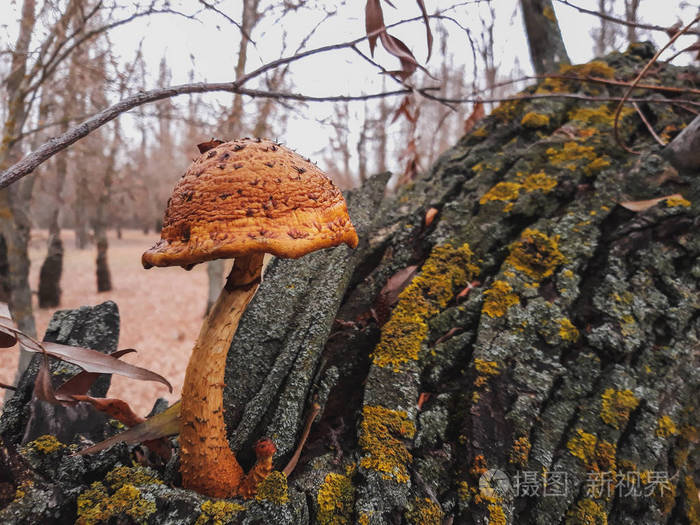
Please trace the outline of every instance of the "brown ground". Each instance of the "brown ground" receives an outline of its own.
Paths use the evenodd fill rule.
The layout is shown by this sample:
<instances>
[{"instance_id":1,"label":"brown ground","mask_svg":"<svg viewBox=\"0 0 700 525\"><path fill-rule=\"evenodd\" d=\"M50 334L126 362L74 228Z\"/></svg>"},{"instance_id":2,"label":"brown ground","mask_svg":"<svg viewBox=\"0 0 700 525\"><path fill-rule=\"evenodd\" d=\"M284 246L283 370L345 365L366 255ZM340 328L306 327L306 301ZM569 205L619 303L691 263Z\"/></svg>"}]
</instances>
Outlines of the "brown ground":
<instances>
[{"instance_id":1,"label":"brown ground","mask_svg":"<svg viewBox=\"0 0 700 525\"><path fill-rule=\"evenodd\" d=\"M198 333L206 303L207 274L205 265L199 265L189 272L177 268L155 268L147 271L142 268L140 261L141 253L155 242L158 236L152 233L147 235L135 230L124 230L122 239L117 239L114 231L109 234L109 259L113 288L112 292L96 293L95 261L96 255L94 245L82 251L75 249L73 231L64 231L62 236L66 252L61 286L63 291L60 309L74 308L83 305L94 305L110 299L118 303L121 319L121 327L119 348L134 348L139 352L125 356L124 360L152 370L166 377L174 387L174 394L169 394L166 387L158 383L138 381L114 375L109 396L125 399L137 413L146 414L158 396L173 400L178 399L188 358ZM46 230L33 231L30 247L32 290L38 289L38 274L45 255L47 235ZM0 351L0 382L12 383L17 361L17 348ZM34 308L38 334L43 335L53 311L38 309L35 296Z\"/></svg>"}]
</instances>

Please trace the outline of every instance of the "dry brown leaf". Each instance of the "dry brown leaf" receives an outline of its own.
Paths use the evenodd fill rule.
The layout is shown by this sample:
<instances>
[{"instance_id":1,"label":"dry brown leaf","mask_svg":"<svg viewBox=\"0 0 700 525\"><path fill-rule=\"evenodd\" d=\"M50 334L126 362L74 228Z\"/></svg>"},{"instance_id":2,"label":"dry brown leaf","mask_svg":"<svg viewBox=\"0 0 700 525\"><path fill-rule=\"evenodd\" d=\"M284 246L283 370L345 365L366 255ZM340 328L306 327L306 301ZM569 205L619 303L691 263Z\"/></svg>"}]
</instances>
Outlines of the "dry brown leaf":
<instances>
[{"instance_id":1,"label":"dry brown leaf","mask_svg":"<svg viewBox=\"0 0 700 525\"><path fill-rule=\"evenodd\" d=\"M401 70L389 71L389 74L396 76L404 80L414 73L418 67L427 72L423 67L419 65L409 48L399 39L390 35L386 31L382 31L379 35L382 45L386 51L399 59L401 66Z\"/></svg>"},{"instance_id":2,"label":"dry brown leaf","mask_svg":"<svg viewBox=\"0 0 700 525\"><path fill-rule=\"evenodd\" d=\"M398 300L399 295L410 283L418 272L418 265L412 265L398 271L390 277L385 285L379 293L379 297L382 302L389 307L393 306Z\"/></svg>"},{"instance_id":3,"label":"dry brown leaf","mask_svg":"<svg viewBox=\"0 0 700 525\"><path fill-rule=\"evenodd\" d=\"M429 19L427 11L424 4L423 0L417 0L418 5L421 11L426 29L426 35L428 52L426 62L430 59L432 51L433 37L429 24Z\"/></svg>"},{"instance_id":4,"label":"dry brown leaf","mask_svg":"<svg viewBox=\"0 0 700 525\"><path fill-rule=\"evenodd\" d=\"M678 197L683 197L677 193L675 194L669 195L657 198L647 200L633 201L620 202L619 205L631 211L638 212L644 211L656 205L661 202L671 198Z\"/></svg>"},{"instance_id":5,"label":"dry brown leaf","mask_svg":"<svg viewBox=\"0 0 700 525\"><path fill-rule=\"evenodd\" d=\"M96 373L83 371L70 378L57 389L55 393L56 397L62 400L72 400L74 395L82 395L86 394L94 382L99 378L100 374ZM135 352L135 349L123 349L108 354L115 358L119 358L124 355Z\"/></svg>"},{"instance_id":6,"label":"dry brown leaf","mask_svg":"<svg viewBox=\"0 0 700 525\"><path fill-rule=\"evenodd\" d=\"M48 342L40 342L18 329L11 318L7 304L0 302L0 333L4 334L3 342L9 344L10 340L19 342L20 348L27 351L44 354L44 359L41 364L36 380L37 396L41 399L54 403L62 402L56 396L50 381L50 373L46 356L51 356L78 366L88 373L101 374L99 373L117 374L136 379L147 381L157 381L167 386L172 393L172 386L164 377L149 370L123 362L112 355L102 353L91 349ZM121 350L120 355L133 351L132 349Z\"/></svg>"},{"instance_id":7,"label":"dry brown leaf","mask_svg":"<svg viewBox=\"0 0 700 525\"><path fill-rule=\"evenodd\" d=\"M37 399L54 404L63 404L56 396L52 384L47 355L44 354L39 365L39 369L35 378L34 393Z\"/></svg>"},{"instance_id":8,"label":"dry brown leaf","mask_svg":"<svg viewBox=\"0 0 700 525\"><path fill-rule=\"evenodd\" d=\"M464 126L464 134L469 133L475 126L478 122L484 118L485 112L483 102L479 100L474 105L472 112L469 116L465 121Z\"/></svg>"},{"instance_id":9,"label":"dry brown leaf","mask_svg":"<svg viewBox=\"0 0 700 525\"><path fill-rule=\"evenodd\" d=\"M380 0L368 0L365 8L366 28L371 55L374 56L374 50L376 46L376 41L379 36L376 32L381 30L383 33L385 27L383 17L383 12L380 4Z\"/></svg>"},{"instance_id":10,"label":"dry brown leaf","mask_svg":"<svg viewBox=\"0 0 700 525\"><path fill-rule=\"evenodd\" d=\"M95 398L90 396L77 394L72 396L76 401L88 402L92 404L98 411L106 413L110 417L118 421L131 428L145 421L146 419L134 413L128 403L120 399L112 398Z\"/></svg>"},{"instance_id":11,"label":"dry brown leaf","mask_svg":"<svg viewBox=\"0 0 700 525\"><path fill-rule=\"evenodd\" d=\"M78 452L79 455L93 454L106 449L118 443L123 442L130 444L144 443L150 441L177 434L180 432L180 401L178 401L163 412L155 415L141 423L108 439Z\"/></svg>"},{"instance_id":12,"label":"dry brown leaf","mask_svg":"<svg viewBox=\"0 0 700 525\"><path fill-rule=\"evenodd\" d=\"M424 218L424 225L426 228L430 226L433 222L439 210L434 207L430 207L427 211Z\"/></svg>"}]
</instances>

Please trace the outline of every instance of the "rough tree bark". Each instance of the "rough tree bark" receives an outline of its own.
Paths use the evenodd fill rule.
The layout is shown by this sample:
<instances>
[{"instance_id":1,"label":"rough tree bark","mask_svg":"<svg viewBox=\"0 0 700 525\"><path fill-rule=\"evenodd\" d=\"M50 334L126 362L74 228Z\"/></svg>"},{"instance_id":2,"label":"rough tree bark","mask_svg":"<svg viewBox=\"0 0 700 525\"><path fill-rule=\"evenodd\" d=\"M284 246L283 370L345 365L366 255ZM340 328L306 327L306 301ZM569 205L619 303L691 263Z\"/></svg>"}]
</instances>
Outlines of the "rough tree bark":
<instances>
[{"instance_id":1,"label":"rough tree bark","mask_svg":"<svg viewBox=\"0 0 700 525\"><path fill-rule=\"evenodd\" d=\"M293 452L312 401L324 406L297 468L286 485L282 476L262 485L257 500L213 503L192 493L154 482L139 469L129 468L129 506L119 506L127 489L116 483L126 471L113 469L97 487L55 477L71 464L67 452L55 451L40 466L31 448L22 454L46 480L34 488L27 485L0 515L2 523L21 523L21 516L37 517L36 502L48 485L55 491L45 517L62 505L65 520L75 519L75 497L80 497L80 519L129 520L151 523L226 523L499 524L697 524L699 388L700 177L697 170L675 172L635 111L624 111L620 135L641 154L628 155L611 140L614 105L551 99L505 103L442 156L427 174L392 197L381 200L386 177L374 177L347 199L362 242L354 252L343 247L295 260L274 260L244 317L228 356L224 396L231 445L247 468L253 460L249 446L262 436L272 437L280 450L274 465L281 469ZM633 45L627 53L569 70L569 75L632 78L654 53L648 45ZM641 107L656 127L672 136L694 116L677 105ZM568 80L543 83L527 91L560 91L619 96L621 89ZM699 78L699 70L658 64L658 81L668 86ZM635 212L619 204L682 193ZM123 457L123 447L96 457L106 472ZM156 476L177 487L174 465ZM15 491L21 484L17 475L6 481ZM425 213L433 207L439 213L427 222Z\"/></svg>"}]
</instances>

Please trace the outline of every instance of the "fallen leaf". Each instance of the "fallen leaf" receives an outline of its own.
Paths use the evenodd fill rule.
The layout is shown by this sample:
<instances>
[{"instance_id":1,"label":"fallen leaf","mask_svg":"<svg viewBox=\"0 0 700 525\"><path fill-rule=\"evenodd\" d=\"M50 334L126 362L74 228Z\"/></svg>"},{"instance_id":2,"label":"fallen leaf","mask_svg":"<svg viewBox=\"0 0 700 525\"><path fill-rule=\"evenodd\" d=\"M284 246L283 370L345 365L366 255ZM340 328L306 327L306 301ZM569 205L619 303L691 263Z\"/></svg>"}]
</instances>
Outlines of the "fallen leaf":
<instances>
[{"instance_id":1,"label":"fallen leaf","mask_svg":"<svg viewBox=\"0 0 700 525\"><path fill-rule=\"evenodd\" d=\"M456 299L458 300L466 298L470 291L481 284L480 281L474 281L472 282L467 284L467 286L461 291L457 294Z\"/></svg>"},{"instance_id":2,"label":"fallen leaf","mask_svg":"<svg viewBox=\"0 0 700 525\"><path fill-rule=\"evenodd\" d=\"M76 394L71 397L77 401L88 402L92 404L98 411L103 412L130 428L144 422L146 419L135 414L127 402L116 398L96 398L89 396Z\"/></svg>"},{"instance_id":3,"label":"fallen leaf","mask_svg":"<svg viewBox=\"0 0 700 525\"><path fill-rule=\"evenodd\" d=\"M432 394L428 392L421 392L418 399L417 403L417 407L418 411L422 410L424 403L428 401Z\"/></svg>"},{"instance_id":4,"label":"fallen leaf","mask_svg":"<svg viewBox=\"0 0 700 525\"><path fill-rule=\"evenodd\" d=\"M93 454L106 449L118 443L124 442L130 444L142 443L177 434L180 432L180 401L178 401L163 412L155 415L141 423L125 431L76 453L80 455Z\"/></svg>"},{"instance_id":5,"label":"fallen leaf","mask_svg":"<svg viewBox=\"0 0 700 525\"><path fill-rule=\"evenodd\" d=\"M437 339L431 346L432 347L433 347L449 339L454 336L454 335L463 331L463 328L459 327L452 327L448 332Z\"/></svg>"},{"instance_id":6,"label":"fallen leaf","mask_svg":"<svg viewBox=\"0 0 700 525\"><path fill-rule=\"evenodd\" d=\"M647 200L633 201L620 202L619 205L631 211L638 212L644 211L656 205L661 202L674 197L681 197L683 196L677 193L675 194L669 195L657 198Z\"/></svg>"},{"instance_id":7,"label":"fallen leaf","mask_svg":"<svg viewBox=\"0 0 700 525\"><path fill-rule=\"evenodd\" d=\"M427 210L424 220L424 225L426 228L430 226L434 220L438 212L438 208L432 207Z\"/></svg>"}]
</instances>

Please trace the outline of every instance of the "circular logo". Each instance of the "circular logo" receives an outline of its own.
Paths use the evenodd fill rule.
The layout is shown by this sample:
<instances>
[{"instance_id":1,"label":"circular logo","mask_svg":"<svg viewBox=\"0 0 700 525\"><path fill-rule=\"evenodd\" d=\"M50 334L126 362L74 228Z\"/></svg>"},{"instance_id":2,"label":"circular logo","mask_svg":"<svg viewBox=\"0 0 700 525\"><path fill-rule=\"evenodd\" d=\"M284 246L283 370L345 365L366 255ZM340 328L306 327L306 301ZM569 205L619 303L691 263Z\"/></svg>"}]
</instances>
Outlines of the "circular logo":
<instances>
[{"instance_id":1,"label":"circular logo","mask_svg":"<svg viewBox=\"0 0 700 525\"><path fill-rule=\"evenodd\" d=\"M481 495L486 498L509 498L512 494L513 490L508 477L507 474L500 470L496 469L489 469L479 478L479 487Z\"/></svg>"}]
</instances>

